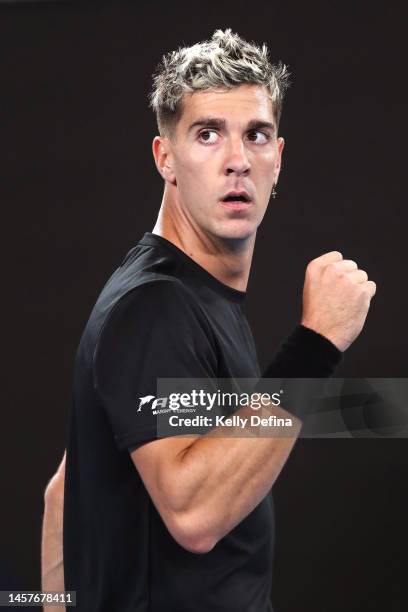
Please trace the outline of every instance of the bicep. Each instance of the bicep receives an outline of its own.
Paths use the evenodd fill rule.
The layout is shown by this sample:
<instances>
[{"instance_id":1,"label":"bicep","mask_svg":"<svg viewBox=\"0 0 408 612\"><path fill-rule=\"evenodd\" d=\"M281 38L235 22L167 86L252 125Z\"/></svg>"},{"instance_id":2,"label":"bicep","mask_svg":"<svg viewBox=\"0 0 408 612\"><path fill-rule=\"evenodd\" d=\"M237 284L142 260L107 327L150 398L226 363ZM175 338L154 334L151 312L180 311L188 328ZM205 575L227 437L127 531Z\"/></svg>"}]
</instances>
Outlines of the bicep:
<instances>
[{"instance_id":1,"label":"bicep","mask_svg":"<svg viewBox=\"0 0 408 612\"><path fill-rule=\"evenodd\" d=\"M183 437L172 437L154 440L140 445L130 453L133 462L155 507L172 536L182 546L186 547L186 514L183 503L183 481L181 465L184 454L199 436L194 435Z\"/></svg>"},{"instance_id":2,"label":"bicep","mask_svg":"<svg viewBox=\"0 0 408 612\"><path fill-rule=\"evenodd\" d=\"M182 485L180 465L184 454L199 435L191 435L184 437L171 437L155 440L138 445L134 450L130 452L132 460L154 504L161 515L171 513L177 511L177 492Z\"/></svg>"}]
</instances>

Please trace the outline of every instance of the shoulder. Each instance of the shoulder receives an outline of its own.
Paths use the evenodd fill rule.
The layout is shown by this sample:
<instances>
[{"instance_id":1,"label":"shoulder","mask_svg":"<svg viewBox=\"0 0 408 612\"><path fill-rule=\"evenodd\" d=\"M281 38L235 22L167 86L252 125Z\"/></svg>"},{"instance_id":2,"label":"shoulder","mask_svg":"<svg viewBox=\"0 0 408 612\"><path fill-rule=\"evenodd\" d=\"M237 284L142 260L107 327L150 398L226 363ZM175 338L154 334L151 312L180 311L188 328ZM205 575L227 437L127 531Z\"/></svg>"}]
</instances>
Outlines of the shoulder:
<instances>
[{"instance_id":1,"label":"shoulder","mask_svg":"<svg viewBox=\"0 0 408 612\"><path fill-rule=\"evenodd\" d=\"M193 291L177 278L154 274L131 288L118 299L106 317L104 324L99 335L98 345L103 344L110 339L114 339L116 343L122 339L146 336L146 340L159 333L165 334L166 336L191 333L204 333L209 340L213 334L211 326Z\"/></svg>"},{"instance_id":2,"label":"shoulder","mask_svg":"<svg viewBox=\"0 0 408 612\"><path fill-rule=\"evenodd\" d=\"M162 275L151 275L124 293L119 299L112 309L112 313L113 317L126 313L135 315L140 314L149 319L155 316L159 316L169 315L180 311L194 313L198 316L203 314L198 300L193 291L180 280L173 277Z\"/></svg>"},{"instance_id":3,"label":"shoulder","mask_svg":"<svg viewBox=\"0 0 408 612\"><path fill-rule=\"evenodd\" d=\"M153 371L157 376L179 378L213 372L216 367L216 344L214 332L193 295L178 279L158 279L137 285L120 298L106 319L96 344L93 356L94 379L99 388L108 380L123 380L127 372L137 371L140 377L149 377Z\"/></svg>"}]
</instances>

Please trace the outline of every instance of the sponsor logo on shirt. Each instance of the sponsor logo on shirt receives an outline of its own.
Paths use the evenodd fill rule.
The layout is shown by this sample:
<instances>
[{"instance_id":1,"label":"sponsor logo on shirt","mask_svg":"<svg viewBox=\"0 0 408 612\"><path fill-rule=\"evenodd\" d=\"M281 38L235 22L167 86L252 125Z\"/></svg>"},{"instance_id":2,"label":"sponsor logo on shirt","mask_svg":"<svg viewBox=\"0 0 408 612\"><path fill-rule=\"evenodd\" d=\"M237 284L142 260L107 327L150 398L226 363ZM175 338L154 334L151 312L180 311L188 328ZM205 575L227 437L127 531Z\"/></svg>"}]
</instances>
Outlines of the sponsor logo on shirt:
<instances>
[{"instance_id":1,"label":"sponsor logo on shirt","mask_svg":"<svg viewBox=\"0 0 408 612\"><path fill-rule=\"evenodd\" d=\"M249 395L248 393L222 393L219 389L217 392L209 393L202 390L198 391L194 389L189 393L172 393L167 397L157 397L153 395L148 395L139 397L139 404L137 412L139 412L145 407L150 407L154 415L170 412L194 412L199 409L209 410L227 407L234 408L250 405L253 410L258 410L263 406L271 405L280 406L280 393L253 393Z\"/></svg>"},{"instance_id":2,"label":"sponsor logo on shirt","mask_svg":"<svg viewBox=\"0 0 408 612\"><path fill-rule=\"evenodd\" d=\"M153 415L166 413L171 411L174 412L194 412L197 410L190 403L182 403L182 405L172 396L180 394L173 394L169 397L163 397L157 398L152 395L148 395L139 397L139 403L138 412L142 410L143 406L150 405Z\"/></svg>"}]
</instances>

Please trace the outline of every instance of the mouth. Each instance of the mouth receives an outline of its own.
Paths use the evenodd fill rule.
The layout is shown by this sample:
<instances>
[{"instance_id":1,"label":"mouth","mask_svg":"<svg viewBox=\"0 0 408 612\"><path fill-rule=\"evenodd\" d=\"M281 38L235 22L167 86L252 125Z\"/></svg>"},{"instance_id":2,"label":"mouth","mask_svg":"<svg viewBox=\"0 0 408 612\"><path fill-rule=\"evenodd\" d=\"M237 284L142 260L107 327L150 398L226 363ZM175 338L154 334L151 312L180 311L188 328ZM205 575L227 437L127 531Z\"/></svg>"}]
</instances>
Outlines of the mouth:
<instances>
[{"instance_id":1,"label":"mouth","mask_svg":"<svg viewBox=\"0 0 408 612\"><path fill-rule=\"evenodd\" d=\"M244 191L239 192L230 192L223 197L220 201L220 204L225 207L236 210L243 210L247 208L253 203L248 193Z\"/></svg>"}]
</instances>

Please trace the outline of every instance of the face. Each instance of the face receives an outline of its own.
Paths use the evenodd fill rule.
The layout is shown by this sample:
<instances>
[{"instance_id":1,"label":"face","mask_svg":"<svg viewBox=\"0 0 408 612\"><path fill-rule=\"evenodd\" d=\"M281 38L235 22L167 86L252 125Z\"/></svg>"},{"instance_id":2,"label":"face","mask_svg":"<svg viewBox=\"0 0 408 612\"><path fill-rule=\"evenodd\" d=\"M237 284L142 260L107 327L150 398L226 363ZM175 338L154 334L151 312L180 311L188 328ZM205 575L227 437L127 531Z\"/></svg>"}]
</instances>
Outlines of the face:
<instances>
[{"instance_id":1,"label":"face","mask_svg":"<svg viewBox=\"0 0 408 612\"><path fill-rule=\"evenodd\" d=\"M156 137L153 143L156 164L172 194L170 199L178 209L181 218L197 232L225 240L246 240L254 235L265 213L273 186L278 181L284 140L277 137L277 129L272 110L272 104L264 87L251 84L244 84L229 90L221 89L185 94L183 110L172 139ZM248 201L223 201L229 192L242 192Z\"/></svg>"}]
</instances>

